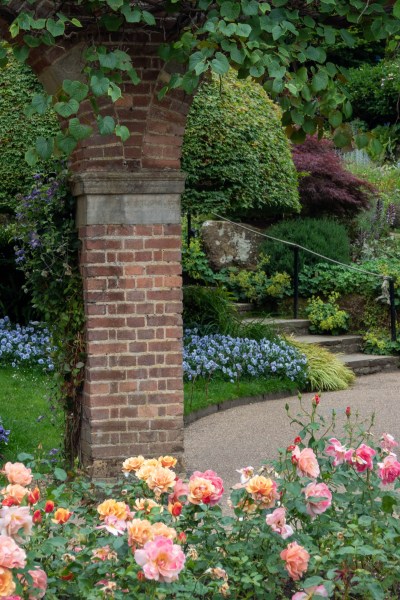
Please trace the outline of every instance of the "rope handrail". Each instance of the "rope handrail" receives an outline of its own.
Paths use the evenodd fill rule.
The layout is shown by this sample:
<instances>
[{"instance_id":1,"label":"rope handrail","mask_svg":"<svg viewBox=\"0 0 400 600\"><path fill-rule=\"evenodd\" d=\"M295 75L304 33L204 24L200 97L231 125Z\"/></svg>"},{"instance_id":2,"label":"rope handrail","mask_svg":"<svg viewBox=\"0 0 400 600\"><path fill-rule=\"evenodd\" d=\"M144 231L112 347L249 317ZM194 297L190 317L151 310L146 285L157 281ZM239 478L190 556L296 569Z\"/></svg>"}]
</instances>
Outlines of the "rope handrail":
<instances>
[{"instance_id":1,"label":"rope handrail","mask_svg":"<svg viewBox=\"0 0 400 600\"><path fill-rule=\"evenodd\" d=\"M374 272L370 271L357 267L343 263L334 259L327 257L307 248L295 243L286 240L282 240L266 234L241 224L228 219L216 213L210 213L222 220L230 223L236 226L261 236L284 244L289 246L293 248L297 248L321 258L325 260L345 267L351 270L356 271L382 279L387 280L392 279L389 276Z\"/></svg>"}]
</instances>

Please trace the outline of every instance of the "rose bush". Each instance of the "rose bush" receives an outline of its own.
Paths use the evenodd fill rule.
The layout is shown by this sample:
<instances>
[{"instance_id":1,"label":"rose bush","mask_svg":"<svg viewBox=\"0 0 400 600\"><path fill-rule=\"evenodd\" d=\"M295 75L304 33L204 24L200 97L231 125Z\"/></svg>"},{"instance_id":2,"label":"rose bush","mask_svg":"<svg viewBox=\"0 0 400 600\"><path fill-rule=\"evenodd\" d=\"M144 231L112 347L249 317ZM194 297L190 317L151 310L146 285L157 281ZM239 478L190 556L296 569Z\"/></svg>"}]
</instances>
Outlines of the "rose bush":
<instances>
[{"instance_id":1,"label":"rose bush","mask_svg":"<svg viewBox=\"0 0 400 600\"><path fill-rule=\"evenodd\" d=\"M147 459L141 456L127 458L121 466L122 480L114 485L89 481L82 472L68 473L43 459L35 461L30 455L19 456L18 462L4 465L2 473L0 520L0 598L11 600L121 599L132 598L140 600L192 599L220 600L224 598L266 600L282 599L300 600L324 598L341 599L394 600L400 597L400 523L398 518L400 465L395 453L398 443L389 433L384 433L376 444L371 431L373 419L367 424L347 406L344 434L336 430L336 414L328 420L318 414L320 398L316 395L307 406L300 400L301 412L293 416L287 406L288 417L300 427L298 435L279 451L278 459L262 466L258 471L250 466L239 469L240 479L231 492L227 510L222 479L213 470L197 471L185 482L175 474L176 460L169 456Z\"/></svg>"}]
</instances>

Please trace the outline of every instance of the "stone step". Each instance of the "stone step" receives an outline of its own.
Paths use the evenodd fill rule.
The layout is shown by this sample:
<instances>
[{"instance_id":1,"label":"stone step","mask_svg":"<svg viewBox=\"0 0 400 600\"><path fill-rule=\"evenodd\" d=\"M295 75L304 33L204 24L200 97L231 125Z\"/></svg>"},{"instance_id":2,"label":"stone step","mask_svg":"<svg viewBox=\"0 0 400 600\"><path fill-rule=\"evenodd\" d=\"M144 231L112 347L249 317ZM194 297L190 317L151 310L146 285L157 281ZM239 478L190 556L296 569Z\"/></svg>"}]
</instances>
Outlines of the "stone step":
<instances>
[{"instance_id":1,"label":"stone step","mask_svg":"<svg viewBox=\"0 0 400 600\"><path fill-rule=\"evenodd\" d=\"M240 314L252 311L253 309L254 311L254 305L250 303L240 303L236 302L238 303L234 303L234 306Z\"/></svg>"},{"instance_id":2,"label":"stone step","mask_svg":"<svg viewBox=\"0 0 400 600\"><path fill-rule=\"evenodd\" d=\"M360 352L362 347L362 336L346 334L347 335L340 335L336 336L328 335L296 335L295 339L300 342L305 343L317 344L322 346L334 353L343 353L348 354Z\"/></svg>"},{"instance_id":3,"label":"stone step","mask_svg":"<svg viewBox=\"0 0 400 600\"><path fill-rule=\"evenodd\" d=\"M365 375L385 371L392 371L400 368L400 357L394 356L390 356L368 355L360 353L352 353L350 354L345 354L339 355L339 359L352 369L356 375Z\"/></svg>"},{"instance_id":4,"label":"stone step","mask_svg":"<svg viewBox=\"0 0 400 600\"><path fill-rule=\"evenodd\" d=\"M308 319L287 319L273 318L256 317L252 318L244 318L243 322L263 323L264 324L269 325L274 328L277 333L282 333L298 335L302 335L307 334L310 322Z\"/></svg>"}]
</instances>

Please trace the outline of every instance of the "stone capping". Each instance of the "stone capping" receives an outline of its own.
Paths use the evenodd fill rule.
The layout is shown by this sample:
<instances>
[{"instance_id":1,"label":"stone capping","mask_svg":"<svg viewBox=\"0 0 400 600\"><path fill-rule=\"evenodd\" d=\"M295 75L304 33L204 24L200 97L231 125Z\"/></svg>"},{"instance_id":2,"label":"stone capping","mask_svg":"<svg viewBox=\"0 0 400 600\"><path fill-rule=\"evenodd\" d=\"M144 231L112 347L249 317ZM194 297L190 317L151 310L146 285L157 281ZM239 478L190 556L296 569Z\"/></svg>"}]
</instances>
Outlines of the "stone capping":
<instances>
[{"instance_id":1,"label":"stone capping","mask_svg":"<svg viewBox=\"0 0 400 600\"><path fill-rule=\"evenodd\" d=\"M137 172L88 172L76 175L72 179L72 192L77 198L77 208L76 221L77 227L107 224L125 225L180 224L180 197L185 185L185 174L180 171L141 170Z\"/></svg>"}]
</instances>

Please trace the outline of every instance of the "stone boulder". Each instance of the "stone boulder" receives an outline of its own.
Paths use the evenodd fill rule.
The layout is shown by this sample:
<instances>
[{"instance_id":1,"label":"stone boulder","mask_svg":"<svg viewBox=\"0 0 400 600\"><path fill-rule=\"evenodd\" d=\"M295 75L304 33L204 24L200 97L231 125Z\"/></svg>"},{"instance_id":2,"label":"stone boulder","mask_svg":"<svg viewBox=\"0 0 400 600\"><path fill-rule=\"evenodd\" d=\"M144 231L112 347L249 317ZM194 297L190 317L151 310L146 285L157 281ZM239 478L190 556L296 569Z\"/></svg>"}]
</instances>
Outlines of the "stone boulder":
<instances>
[{"instance_id":1,"label":"stone boulder","mask_svg":"<svg viewBox=\"0 0 400 600\"><path fill-rule=\"evenodd\" d=\"M243 229L237 225L222 221L205 221L201 228L201 237L204 249L206 253L212 268L216 270L220 270L224 268L234 266L243 269L248 269L252 270L256 268L259 255L259 247L263 238L256 233L260 230L250 226L251 230Z\"/></svg>"}]
</instances>

